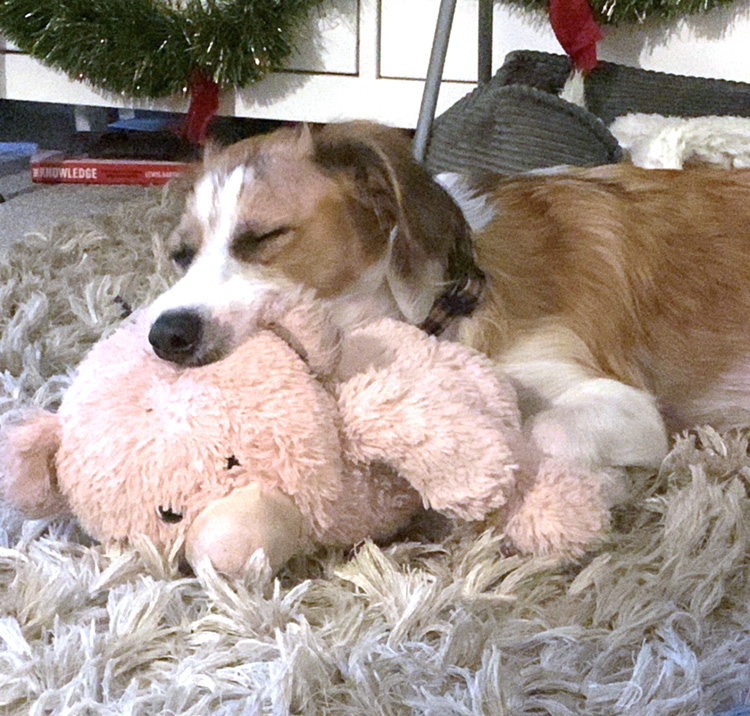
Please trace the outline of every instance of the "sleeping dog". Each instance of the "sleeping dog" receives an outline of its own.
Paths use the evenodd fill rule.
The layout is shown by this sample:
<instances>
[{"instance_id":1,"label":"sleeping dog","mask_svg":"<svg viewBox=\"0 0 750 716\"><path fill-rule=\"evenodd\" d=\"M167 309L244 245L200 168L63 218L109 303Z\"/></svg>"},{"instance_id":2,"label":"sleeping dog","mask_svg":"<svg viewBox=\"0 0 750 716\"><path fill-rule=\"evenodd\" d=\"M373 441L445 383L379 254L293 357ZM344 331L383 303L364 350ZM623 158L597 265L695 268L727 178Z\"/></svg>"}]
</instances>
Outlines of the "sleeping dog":
<instances>
[{"instance_id":1,"label":"sleeping dog","mask_svg":"<svg viewBox=\"0 0 750 716\"><path fill-rule=\"evenodd\" d=\"M667 452L667 432L709 420L721 429L746 420L750 401L750 171L695 169L680 171L644 170L625 165L531 173L512 177L444 175L435 180L413 160L408 136L402 131L359 121L310 130L285 128L206 155L180 223L169 240L172 259L187 273L153 304L150 340L158 356L190 366L211 362L230 352L253 321L253 307L264 296L304 284L330 303L344 328L388 314L467 342L497 360L517 386L527 431L546 452L601 471L611 502L621 498L615 477L623 466L657 467Z\"/></svg>"}]
</instances>

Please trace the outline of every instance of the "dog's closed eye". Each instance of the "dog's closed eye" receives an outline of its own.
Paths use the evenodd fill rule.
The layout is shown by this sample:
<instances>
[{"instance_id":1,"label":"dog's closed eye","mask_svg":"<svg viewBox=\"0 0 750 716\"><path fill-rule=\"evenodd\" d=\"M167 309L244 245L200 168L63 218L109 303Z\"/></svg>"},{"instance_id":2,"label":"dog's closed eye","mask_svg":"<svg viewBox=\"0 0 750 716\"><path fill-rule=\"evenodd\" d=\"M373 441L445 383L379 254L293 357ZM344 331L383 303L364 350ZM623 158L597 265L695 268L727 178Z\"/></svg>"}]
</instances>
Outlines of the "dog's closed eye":
<instances>
[{"instance_id":1,"label":"dog's closed eye","mask_svg":"<svg viewBox=\"0 0 750 716\"><path fill-rule=\"evenodd\" d=\"M260 245L267 243L290 232L292 227L286 226L281 226L272 230L266 231L260 231L253 229L245 229L238 233L234 238L231 245L231 253L236 260L244 261L249 260Z\"/></svg>"},{"instance_id":2,"label":"dog's closed eye","mask_svg":"<svg viewBox=\"0 0 750 716\"><path fill-rule=\"evenodd\" d=\"M182 269L187 269L192 263L198 251L193 247L183 244L170 254L170 259L178 266Z\"/></svg>"}]
</instances>

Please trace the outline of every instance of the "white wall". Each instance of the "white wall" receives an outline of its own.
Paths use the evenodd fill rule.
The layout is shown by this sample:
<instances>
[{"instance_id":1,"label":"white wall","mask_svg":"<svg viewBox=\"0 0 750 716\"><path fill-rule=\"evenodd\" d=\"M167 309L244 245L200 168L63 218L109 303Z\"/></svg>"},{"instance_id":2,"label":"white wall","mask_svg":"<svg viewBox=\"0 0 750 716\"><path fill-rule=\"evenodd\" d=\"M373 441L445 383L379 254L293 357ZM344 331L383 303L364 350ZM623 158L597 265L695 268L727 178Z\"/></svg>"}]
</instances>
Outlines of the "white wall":
<instances>
[{"instance_id":1,"label":"white wall","mask_svg":"<svg viewBox=\"0 0 750 716\"><path fill-rule=\"evenodd\" d=\"M643 68L682 74L750 82L750 2L743 0L728 9L721 9L672 23L619 29L608 34L600 44L599 53L601 59Z\"/></svg>"},{"instance_id":2,"label":"white wall","mask_svg":"<svg viewBox=\"0 0 750 716\"><path fill-rule=\"evenodd\" d=\"M226 92L222 98L221 113L272 119L319 121L364 117L408 127L416 123L439 0L333 0L333 6L312 21L308 34L311 38L290 61L290 71L279 73L239 92ZM601 59L649 69L750 82L750 0L741 0L730 10L720 10L667 25L652 24L610 31L598 47ZM186 97L136 103L126 97L107 95L44 67L24 55L14 52L0 53L0 97L17 99L114 106L136 106L185 110ZM477 0L458 0L438 110L442 111L473 88L477 72ZM495 68L500 66L506 53L519 48L561 52L544 15L531 15L496 4L493 55Z\"/></svg>"}]
</instances>

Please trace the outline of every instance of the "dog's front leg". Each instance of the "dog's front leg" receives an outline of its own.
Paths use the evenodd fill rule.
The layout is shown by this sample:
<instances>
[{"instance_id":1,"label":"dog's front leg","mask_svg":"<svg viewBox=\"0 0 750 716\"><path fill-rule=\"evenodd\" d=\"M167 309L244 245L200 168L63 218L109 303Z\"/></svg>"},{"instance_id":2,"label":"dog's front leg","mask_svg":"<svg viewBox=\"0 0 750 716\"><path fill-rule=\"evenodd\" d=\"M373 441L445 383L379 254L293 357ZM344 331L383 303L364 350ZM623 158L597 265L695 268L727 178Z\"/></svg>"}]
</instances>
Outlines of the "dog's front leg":
<instances>
[{"instance_id":1,"label":"dog's front leg","mask_svg":"<svg viewBox=\"0 0 750 716\"><path fill-rule=\"evenodd\" d=\"M633 467L658 468L668 451L667 433L653 397L646 392L607 378L589 378L573 385L552 399L548 406L527 419L526 429L542 452L596 470L602 474L607 501L612 505L623 500L625 486L619 483L618 468Z\"/></svg>"},{"instance_id":2,"label":"dog's front leg","mask_svg":"<svg viewBox=\"0 0 750 716\"><path fill-rule=\"evenodd\" d=\"M620 502L628 496L623 467L658 468L668 449L667 432L653 396L649 393L604 376L594 368L595 361L583 342L571 331L559 326L548 326L542 331L534 331L519 339L500 356L499 365L511 378L517 390L526 432L543 453L596 471L601 475L608 503L612 505Z\"/></svg>"}]
</instances>

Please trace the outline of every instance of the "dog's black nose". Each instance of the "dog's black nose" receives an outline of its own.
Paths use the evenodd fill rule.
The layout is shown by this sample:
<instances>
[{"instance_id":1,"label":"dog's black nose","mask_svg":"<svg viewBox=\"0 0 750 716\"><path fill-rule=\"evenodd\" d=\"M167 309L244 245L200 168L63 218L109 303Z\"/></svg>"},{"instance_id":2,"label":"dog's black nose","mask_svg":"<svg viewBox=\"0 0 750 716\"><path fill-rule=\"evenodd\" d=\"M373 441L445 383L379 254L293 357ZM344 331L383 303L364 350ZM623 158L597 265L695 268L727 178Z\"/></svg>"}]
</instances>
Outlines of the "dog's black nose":
<instances>
[{"instance_id":1,"label":"dog's black nose","mask_svg":"<svg viewBox=\"0 0 750 716\"><path fill-rule=\"evenodd\" d=\"M197 351L201 343L203 335L203 320L197 311L189 309L174 309L161 314L152 325L148 337L156 355L163 359L180 364L189 364L195 361Z\"/></svg>"}]
</instances>

